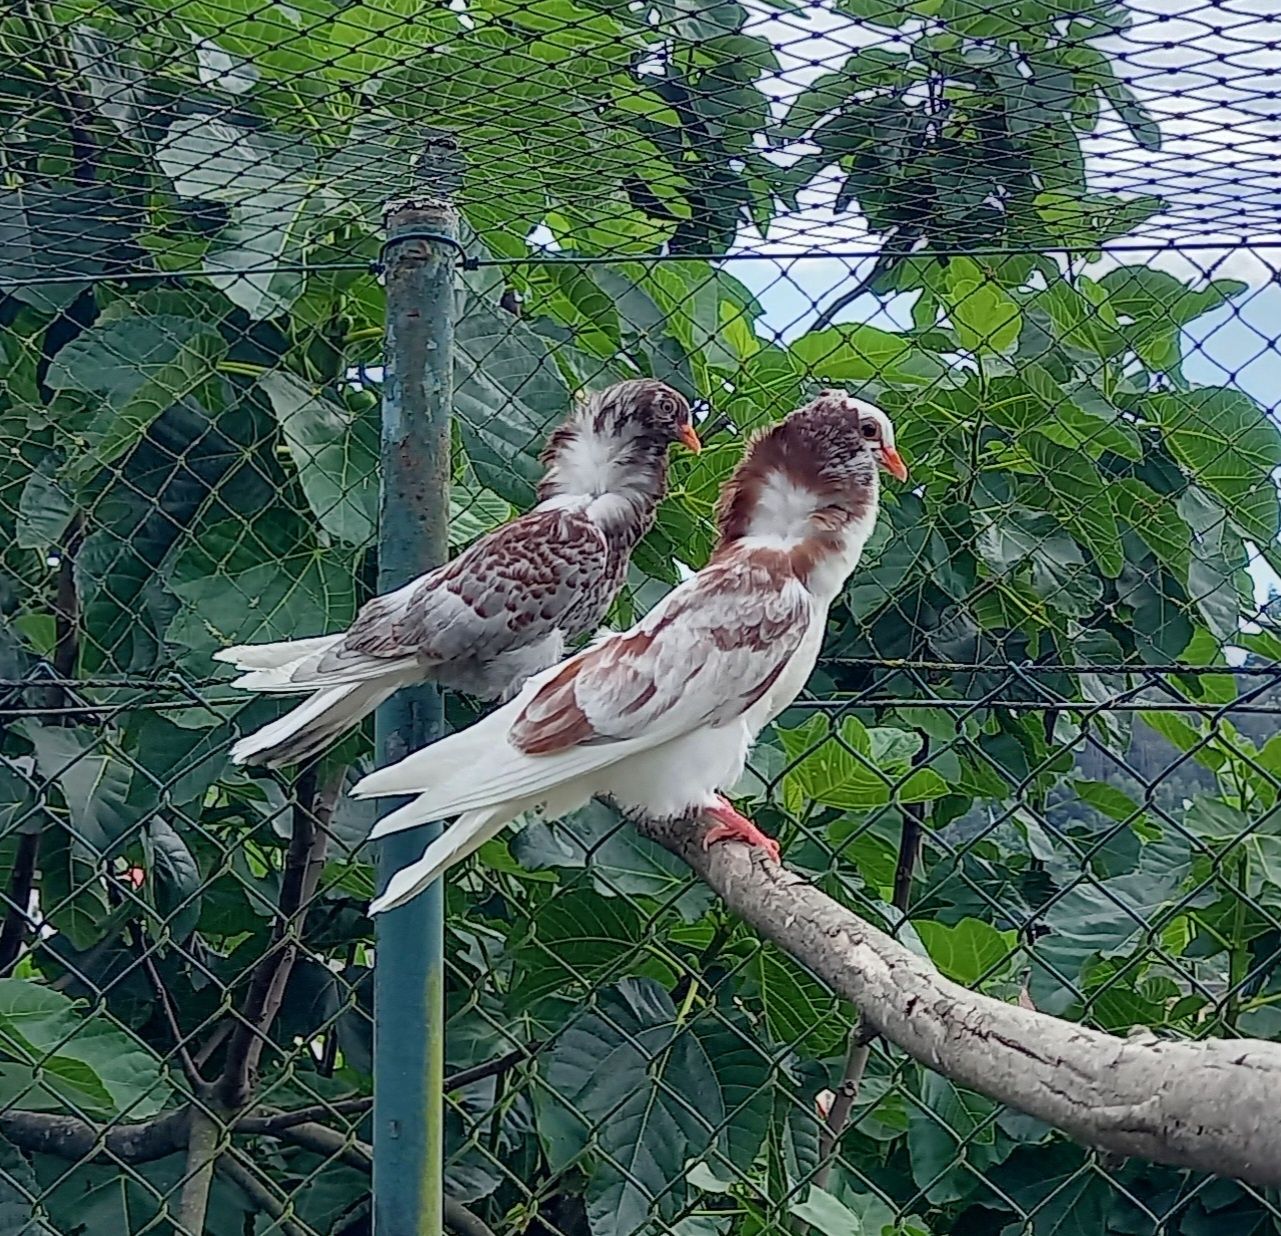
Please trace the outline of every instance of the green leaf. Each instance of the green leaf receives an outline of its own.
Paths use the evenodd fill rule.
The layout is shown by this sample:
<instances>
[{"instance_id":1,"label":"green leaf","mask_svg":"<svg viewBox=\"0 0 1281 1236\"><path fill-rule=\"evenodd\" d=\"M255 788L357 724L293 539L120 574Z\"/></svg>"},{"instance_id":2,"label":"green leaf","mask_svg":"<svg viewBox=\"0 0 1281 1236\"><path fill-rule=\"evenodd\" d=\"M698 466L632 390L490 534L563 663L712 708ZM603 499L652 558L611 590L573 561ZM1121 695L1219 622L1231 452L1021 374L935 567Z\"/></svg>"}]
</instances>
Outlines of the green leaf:
<instances>
[{"instance_id":1,"label":"green leaf","mask_svg":"<svg viewBox=\"0 0 1281 1236\"><path fill-rule=\"evenodd\" d=\"M280 424L309 506L326 532L360 548L371 542L377 528L379 489L379 428L376 416L355 414L311 388L295 375L276 370L260 377L258 385L265 392Z\"/></svg>"},{"instance_id":2,"label":"green leaf","mask_svg":"<svg viewBox=\"0 0 1281 1236\"><path fill-rule=\"evenodd\" d=\"M1258 541L1270 543L1281 529L1281 506L1271 472L1281 465L1281 433L1266 412L1243 391L1225 388L1204 388L1184 393L1146 395L1141 404L1143 412L1157 422L1174 457L1200 485L1215 494L1245 534Z\"/></svg>"},{"instance_id":3,"label":"green leaf","mask_svg":"<svg viewBox=\"0 0 1281 1236\"><path fill-rule=\"evenodd\" d=\"M80 728L62 728L26 722L22 731L35 747L37 766L42 777L57 784L63 793L75 836L92 848L97 857L113 852L119 842L128 842L151 805L135 806L130 801L133 773L127 764L111 752L103 732Z\"/></svg>"},{"instance_id":4,"label":"green leaf","mask_svg":"<svg viewBox=\"0 0 1281 1236\"><path fill-rule=\"evenodd\" d=\"M529 936L515 951L516 978L513 995L523 1004L530 1004L564 987L594 986L606 979L615 980L624 977L649 977L670 987L677 977L664 962L651 956L645 946L645 921L638 906L620 897L607 898L588 890L574 890L561 893L540 907Z\"/></svg>"},{"instance_id":5,"label":"green leaf","mask_svg":"<svg viewBox=\"0 0 1281 1236\"><path fill-rule=\"evenodd\" d=\"M823 1058L837 1051L847 1032L839 1001L785 955L770 944L753 945L752 958L744 972L749 984L751 1006L763 1014L770 1036L779 1044L813 1058Z\"/></svg>"},{"instance_id":6,"label":"green leaf","mask_svg":"<svg viewBox=\"0 0 1281 1236\"><path fill-rule=\"evenodd\" d=\"M1005 1157L997 1144L990 1118L996 1105L989 1099L958 1087L948 1079L932 1071L924 1070L919 1073L919 1102L910 1105L907 1144L910 1154L913 1179L929 1200L936 1205L959 1200L969 1192L974 1172L981 1174Z\"/></svg>"},{"instance_id":7,"label":"green leaf","mask_svg":"<svg viewBox=\"0 0 1281 1236\"><path fill-rule=\"evenodd\" d=\"M592 1236L629 1236L649 1229L656 1219L673 1219L680 1207L687 1161L703 1157L725 1119L724 1098L712 1063L698 1037L676 1023L676 1012L665 990L646 980L627 980L597 995L594 1007L577 1016L557 1038L538 1066L545 1088L538 1101L540 1135L555 1139L548 1158L562 1164L591 1146L596 1153L587 1174L586 1201Z\"/></svg>"},{"instance_id":8,"label":"green leaf","mask_svg":"<svg viewBox=\"0 0 1281 1236\"><path fill-rule=\"evenodd\" d=\"M479 482L522 510L533 504L542 468L537 459L546 436L570 411L570 395L545 341L520 320L484 302L473 300L456 328L455 407L460 434L469 459Z\"/></svg>"},{"instance_id":9,"label":"green leaf","mask_svg":"<svg viewBox=\"0 0 1281 1236\"><path fill-rule=\"evenodd\" d=\"M903 803L922 802L941 797L949 792L946 784L934 769L922 768L909 772L905 746L900 744L891 757L878 762L873 737L879 731L868 731L855 717L844 718L836 734L830 734L826 718L816 716L799 728L776 731L793 765L784 778L785 792L829 806L858 811L895 802ZM882 742L889 734L881 734L875 741Z\"/></svg>"},{"instance_id":10,"label":"green leaf","mask_svg":"<svg viewBox=\"0 0 1281 1236\"><path fill-rule=\"evenodd\" d=\"M1004 353L1014 348L1022 328L1022 315L1019 306L999 284L989 279L979 265L971 259L953 257L947 263L947 309L959 342L964 350L975 353Z\"/></svg>"},{"instance_id":11,"label":"green leaf","mask_svg":"<svg viewBox=\"0 0 1281 1236\"><path fill-rule=\"evenodd\" d=\"M998 578L1008 575L1019 565L1027 562L1031 568L1030 584L1034 593L1063 613L1083 617L1093 613L1102 596L1102 584L1087 566L1077 544L1061 531L1050 516L1020 505L1006 508L978 508L974 520L979 531L974 545L980 557L992 567Z\"/></svg>"},{"instance_id":12,"label":"green leaf","mask_svg":"<svg viewBox=\"0 0 1281 1236\"><path fill-rule=\"evenodd\" d=\"M11 1236L59 1236L43 1219L43 1209L39 1200L41 1191L30 1164L16 1146L6 1142L0 1144L0 1230Z\"/></svg>"},{"instance_id":13,"label":"green leaf","mask_svg":"<svg viewBox=\"0 0 1281 1236\"><path fill-rule=\"evenodd\" d=\"M1000 931L988 923L968 916L951 925L931 920L914 920L913 925L935 964L946 977L968 986L976 986L981 980L994 978L993 972L1003 968L1017 949L1017 933L1013 931Z\"/></svg>"},{"instance_id":14,"label":"green leaf","mask_svg":"<svg viewBox=\"0 0 1281 1236\"><path fill-rule=\"evenodd\" d=\"M147 824L146 843L149 859L147 866L154 880L156 907L169 936L180 942L190 936L200 916L202 879L198 863L182 837L161 817L155 816Z\"/></svg>"},{"instance_id":15,"label":"green leaf","mask_svg":"<svg viewBox=\"0 0 1281 1236\"><path fill-rule=\"evenodd\" d=\"M792 342L790 351L814 376L835 381L869 381L877 379L923 385L931 384L946 377L946 366L902 336L867 325L841 325L810 333Z\"/></svg>"},{"instance_id":16,"label":"green leaf","mask_svg":"<svg viewBox=\"0 0 1281 1236\"><path fill-rule=\"evenodd\" d=\"M182 605L166 631L166 641L197 653L207 653L230 644L280 641L339 630L349 624L355 612L354 580L348 563L329 555L315 554L298 556L256 566L244 571L174 583L172 590Z\"/></svg>"},{"instance_id":17,"label":"green leaf","mask_svg":"<svg viewBox=\"0 0 1281 1236\"><path fill-rule=\"evenodd\" d=\"M306 219L314 204L311 171L314 157L300 139L248 128L199 112L174 119L156 149L156 159L180 197L221 202L230 206L230 220L204 255L204 269L211 282L256 320L286 312L303 290L303 273L294 267L301 263Z\"/></svg>"},{"instance_id":18,"label":"green leaf","mask_svg":"<svg viewBox=\"0 0 1281 1236\"><path fill-rule=\"evenodd\" d=\"M1125 560L1115 516L1107 497L1107 491L1097 468L1088 457L1035 436L1020 444L1036 465L1048 507L1056 513L1061 523L1081 544L1092 552L1102 574L1114 578L1120 574Z\"/></svg>"},{"instance_id":19,"label":"green leaf","mask_svg":"<svg viewBox=\"0 0 1281 1236\"><path fill-rule=\"evenodd\" d=\"M656 898L675 907L689 922L701 917L713 900L705 886L691 879L688 869L665 849L638 834L614 809L595 799L588 806L550 825L538 819L529 823L510 841L511 853L524 868L535 871L561 868L589 870L596 890L606 897L639 896Z\"/></svg>"},{"instance_id":20,"label":"green leaf","mask_svg":"<svg viewBox=\"0 0 1281 1236\"><path fill-rule=\"evenodd\" d=\"M87 330L54 356L46 380L53 390L79 392L91 397L98 408L77 435L85 449L73 454L64 472L73 486L80 486L135 445L160 414L199 390L214 375L216 363L227 350L219 332L199 321L166 315L125 317Z\"/></svg>"},{"instance_id":21,"label":"green leaf","mask_svg":"<svg viewBox=\"0 0 1281 1236\"><path fill-rule=\"evenodd\" d=\"M1069 784L1081 799L1115 821L1132 824L1143 819L1143 811L1130 796L1108 782L1077 779Z\"/></svg>"},{"instance_id":22,"label":"green leaf","mask_svg":"<svg viewBox=\"0 0 1281 1236\"><path fill-rule=\"evenodd\" d=\"M862 1236L864 1229L860 1218L835 1197L816 1185L811 1185L803 1201L790 1202L788 1209L792 1214L826 1236ZM842 7L849 0L841 0Z\"/></svg>"},{"instance_id":23,"label":"green leaf","mask_svg":"<svg viewBox=\"0 0 1281 1236\"><path fill-rule=\"evenodd\" d=\"M1121 478L1110 483L1106 490L1117 514L1144 543L1177 580L1186 581L1190 557L1191 539L1189 528L1167 496L1159 495L1142 482L1133 478Z\"/></svg>"},{"instance_id":24,"label":"green leaf","mask_svg":"<svg viewBox=\"0 0 1281 1236\"><path fill-rule=\"evenodd\" d=\"M104 1016L82 1017L71 998L33 982L19 979L0 979L0 1049L49 1076L51 1084L72 1089L89 1110L106 1114L129 1112L133 1119L143 1119L160 1109L168 1095L160 1061Z\"/></svg>"},{"instance_id":25,"label":"green leaf","mask_svg":"<svg viewBox=\"0 0 1281 1236\"><path fill-rule=\"evenodd\" d=\"M1187 843L1172 843L1168 851L1153 843L1145 849L1136 872L1106 880L1083 879L1073 883L1039 918L1049 930L1031 949L1034 963L1030 984L1031 994L1038 1009L1061 1015L1073 1003L1072 986L1078 986L1087 962L1094 956L1109 957L1123 955L1164 921L1162 910L1173 902L1187 874Z\"/></svg>"},{"instance_id":26,"label":"green leaf","mask_svg":"<svg viewBox=\"0 0 1281 1236\"><path fill-rule=\"evenodd\" d=\"M19 515L16 532L17 544L22 548L43 550L47 551L59 545L75 511L74 501L54 475L56 468L52 457L37 470L30 473L23 488L19 502Z\"/></svg>"},{"instance_id":27,"label":"green leaf","mask_svg":"<svg viewBox=\"0 0 1281 1236\"><path fill-rule=\"evenodd\" d=\"M1138 144L1146 150L1157 151L1161 149L1161 133L1158 124L1148 111L1139 102L1130 88L1114 78L1103 85L1103 93Z\"/></svg>"},{"instance_id":28,"label":"green leaf","mask_svg":"<svg viewBox=\"0 0 1281 1236\"><path fill-rule=\"evenodd\" d=\"M125 195L105 185L81 185L52 180L28 180L23 187L0 192L0 290L39 310L54 314L68 307L92 279L121 271L129 257L128 241L139 214Z\"/></svg>"},{"instance_id":29,"label":"green leaf","mask_svg":"<svg viewBox=\"0 0 1281 1236\"><path fill-rule=\"evenodd\" d=\"M767 1136L776 1092L774 1085L775 1069L773 1054L761 1046L756 1028L741 1009L723 1004L694 1020L692 1029L700 1041L720 1084L726 1119L719 1134L714 1160L719 1164L721 1156L742 1174L750 1171Z\"/></svg>"}]
</instances>

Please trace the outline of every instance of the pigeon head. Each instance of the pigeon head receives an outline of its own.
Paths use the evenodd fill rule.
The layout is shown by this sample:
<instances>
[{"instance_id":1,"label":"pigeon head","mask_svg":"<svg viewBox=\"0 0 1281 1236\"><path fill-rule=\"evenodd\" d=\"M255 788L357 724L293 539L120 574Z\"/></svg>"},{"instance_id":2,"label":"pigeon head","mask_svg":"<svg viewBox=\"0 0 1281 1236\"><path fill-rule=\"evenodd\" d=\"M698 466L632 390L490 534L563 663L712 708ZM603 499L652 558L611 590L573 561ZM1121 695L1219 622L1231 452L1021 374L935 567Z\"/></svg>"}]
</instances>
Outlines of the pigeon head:
<instances>
[{"instance_id":1,"label":"pigeon head","mask_svg":"<svg viewBox=\"0 0 1281 1236\"><path fill-rule=\"evenodd\" d=\"M879 498L878 471L883 468L902 481L908 472L896 449L892 423L881 409L838 390L828 390L755 438L733 477L723 490L718 516L722 544L749 536L789 544L830 533L851 522L874 521Z\"/></svg>"},{"instance_id":2,"label":"pigeon head","mask_svg":"<svg viewBox=\"0 0 1281 1236\"><path fill-rule=\"evenodd\" d=\"M799 475L809 474L816 487L852 481L869 482L879 466L902 482L907 480L907 469L896 448L893 425L885 412L874 405L839 390L826 390L811 402L793 413L773 431Z\"/></svg>"},{"instance_id":3,"label":"pigeon head","mask_svg":"<svg viewBox=\"0 0 1281 1236\"><path fill-rule=\"evenodd\" d=\"M624 381L588 395L549 439L542 458L547 471L539 490L540 501L555 497L602 497L610 494L650 499L655 505L665 492L668 447L677 442L696 452L701 449L688 401L670 386L650 378Z\"/></svg>"},{"instance_id":4,"label":"pigeon head","mask_svg":"<svg viewBox=\"0 0 1281 1236\"><path fill-rule=\"evenodd\" d=\"M589 421L595 434L611 437L621 442L644 442L663 449L678 441L696 453L702 448L693 426L691 408L685 397L667 384L651 379L636 379L619 383L589 397L580 418Z\"/></svg>"}]
</instances>

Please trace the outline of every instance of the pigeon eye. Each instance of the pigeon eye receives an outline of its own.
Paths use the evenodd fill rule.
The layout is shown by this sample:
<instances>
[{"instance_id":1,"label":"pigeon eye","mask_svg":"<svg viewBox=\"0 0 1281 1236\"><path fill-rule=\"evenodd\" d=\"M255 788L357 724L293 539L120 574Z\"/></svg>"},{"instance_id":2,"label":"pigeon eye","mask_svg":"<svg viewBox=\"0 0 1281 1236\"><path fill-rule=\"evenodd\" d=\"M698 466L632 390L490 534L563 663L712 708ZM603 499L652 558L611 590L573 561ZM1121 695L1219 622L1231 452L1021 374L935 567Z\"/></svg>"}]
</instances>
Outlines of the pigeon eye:
<instances>
[{"instance_id":1,"label":"pigeon eye","mask_svg":"<svg viewBox=\"0 0 1281 1236\"><path fill-rule=\"evenodd\" d=\"M878 437L879 433L877 426L872 422L863 422L861 426L861 431L862 437L866 440L874 440Z\"/></svg>"}]
</instances>

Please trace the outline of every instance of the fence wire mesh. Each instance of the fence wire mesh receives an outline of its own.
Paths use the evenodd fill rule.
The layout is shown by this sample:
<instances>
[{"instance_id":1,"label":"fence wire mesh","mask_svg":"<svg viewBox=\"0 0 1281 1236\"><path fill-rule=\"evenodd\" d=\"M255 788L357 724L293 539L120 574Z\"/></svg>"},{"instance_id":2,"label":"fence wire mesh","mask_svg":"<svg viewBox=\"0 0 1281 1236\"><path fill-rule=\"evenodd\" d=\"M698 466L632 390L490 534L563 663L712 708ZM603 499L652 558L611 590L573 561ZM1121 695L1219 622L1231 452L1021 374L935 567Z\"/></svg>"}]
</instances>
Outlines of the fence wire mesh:
<instances>
[{"instance_id":1,"label":"fence wire mesh","mask_svg":"<svg viewBox=\"0 0 1281 1236\"><path fill-rule=\"evenodd\" d=\"M714 500L750 433L832 384L888 409L913 480L884 494L879 530L839 602L808 694L763 735L735 799L782 842L787 863L967 986L1120 1035L1281 1037L1281 663L1277 389L1277 25L1270 0L716 0L279 0L13 0L0 14L0 985L0 1232L355 1236L370 1229L371 811L342 792L374 762L370 727L300 774L233 769L227 746L281 710L235 690L209 656L223 645L339 631L373 590L385 301L379 273L383 203L410 190L428 142L455 142L462 164L451 545L459 548L533 504L540 447L578 393L639 373L663 378L696 402L705 451L673 459L670 491L611 617L627 624L710 553ZM1281 1203L1262 1189L1092 1153L889 1049L816 976L727 914L675 859L596 807L492 842L448 886L447 1225L470 1236L753 1236L757 1233L1216 1236L1281 1231ZM448 699L454 725L477 715L466 699Z\"/></svg>"}]
</instances>

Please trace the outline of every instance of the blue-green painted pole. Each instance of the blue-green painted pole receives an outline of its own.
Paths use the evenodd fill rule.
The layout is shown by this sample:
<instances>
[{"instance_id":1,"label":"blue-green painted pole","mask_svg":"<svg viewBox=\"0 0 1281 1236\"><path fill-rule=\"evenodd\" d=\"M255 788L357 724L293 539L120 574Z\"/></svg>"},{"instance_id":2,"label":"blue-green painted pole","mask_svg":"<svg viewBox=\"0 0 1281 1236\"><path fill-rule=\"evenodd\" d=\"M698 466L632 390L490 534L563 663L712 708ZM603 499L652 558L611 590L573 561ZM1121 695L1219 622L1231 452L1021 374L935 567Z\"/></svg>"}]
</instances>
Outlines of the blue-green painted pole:
<instances>
[{"instance_id":1,"label":"blue-green painted pole","mask_svg":"<svg viewBox=\"0 0 1281 1236\"><path fill-rule=\"evenodd\" d=\"M384 264L387 301L386 365L383 395L381 454L383 483L379 543L379 592L397 588L445 559L448 543L450 428L453 394L452 358L456 215L448 198L423 196L387 207ZM374 1059L374 1142L373 1209L375 1236L438 1236L442 1231L444 1021L443 1017L443 889L439 882L417 899L376 919ZM382 763L391 763L439 737L443 724L440 698L433 687L402 691L380 709L376 719L377 749ZM441 826L432 825L394 835L379 843L378 868L380 888L395 870L419 857Z\"/></svg>"}]
</instances>

